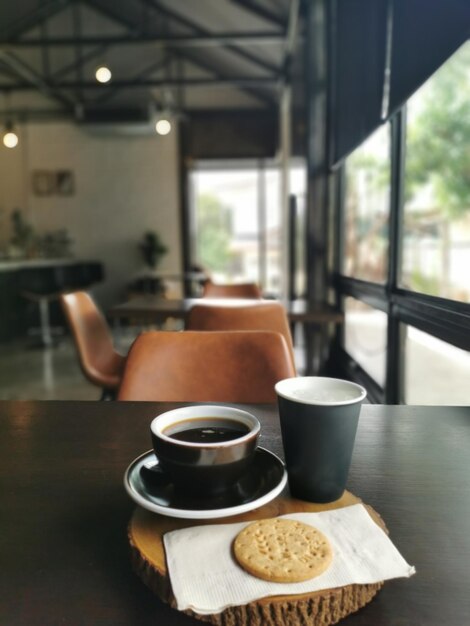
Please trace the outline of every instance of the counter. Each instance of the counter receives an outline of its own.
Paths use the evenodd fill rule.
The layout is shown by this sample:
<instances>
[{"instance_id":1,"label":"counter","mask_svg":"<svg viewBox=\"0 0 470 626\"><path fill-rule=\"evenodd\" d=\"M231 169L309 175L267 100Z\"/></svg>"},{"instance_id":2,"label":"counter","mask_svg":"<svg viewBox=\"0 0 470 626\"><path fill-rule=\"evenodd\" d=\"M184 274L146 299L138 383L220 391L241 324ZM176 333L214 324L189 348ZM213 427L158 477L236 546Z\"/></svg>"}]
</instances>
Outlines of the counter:
<instances>
[{"instance_id":1,"label":"counter","mask_svg":"<svg viewBox=\"0 0 470 626\"><path fill-rule=\"evenodd\" d=\"M25 297L25 293L43 295L58 294L62 291L67 291L77 289L87 289L92 284L103 280L103 266L99 261L68 258L62 259L30 259L4 260L0 261L0 343L26 335L29 328L39 326L38 302ZM56 297L51 303L50 315L52 324L62 324L64 320Z\"/></svg>"}]
</instances>

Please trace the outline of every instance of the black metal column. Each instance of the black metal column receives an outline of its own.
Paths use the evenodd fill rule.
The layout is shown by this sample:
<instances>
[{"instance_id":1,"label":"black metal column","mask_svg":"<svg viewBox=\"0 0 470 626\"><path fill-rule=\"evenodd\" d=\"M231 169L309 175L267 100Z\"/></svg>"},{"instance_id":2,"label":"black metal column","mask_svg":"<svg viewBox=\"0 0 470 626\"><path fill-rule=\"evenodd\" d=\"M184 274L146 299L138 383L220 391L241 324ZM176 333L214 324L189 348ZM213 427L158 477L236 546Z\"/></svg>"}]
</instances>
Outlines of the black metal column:
<instances>
[{"instance_id":1,"label":"black metal column","mask_svg":"<svg viewBox=\"0 0 470 626\"><path fill-rule=\"evenodd\" d=\"M288 217L288 278L287 287L289 300L293 300L297 297L296 280L297 271L296 254L297 230L297 197L293 194L289 194Z\"/></svg>"},{"instance_id":2,"label":"black metal column","mask_svg":"<svg viewBox=\"0 0 470 626\"><path fill-rule=\"evenodd\" d=\"M188 170L186 162L187 156L187 145L186 147L187 127L185 121L181 121L178 126L178 138L179 142L178 146L179 172L179 192L180 214L181 255L181 260L183 273L185 274L191 271L190 229L190 217L189 212L188 189L189 184L188 175ZM184 297L190 297L194 295L192 292L192 281L184 279L183 282L183 293Z\"/></svg>"},{"instance_id":3,"label":"black metal column","mask_svg":"<svg viewBox=\"0 0 470 626\"><path fill-rule=\"evenodd\" d=\"M399 286L401 271L401 260L403 213L405 156L406 144L406 126L405 113L402 109L391 120L391 187L389 233L389 251L387 285L388 307L387 348L385 398L387 404L398 404L404 402L404 344L405 340L403 326L395 312L396 306L392 299L392 295Z\"/></svg>"},{"instance_id":4,"label":"black metal column","mask_svg":"<svg viewBox=\"0 0 470 626\"><path fill-rule=\"evenodd\" d=\"M306 64L307 154L308 180L307 187L306 242L307 274L307 297L309 306L327 300L327 248L328 180L327 130L328 124L328 13L326 0L312 0L305 3L306 45ZM327 338L326 332L314 333L307 326L305 339L307 360L306 367L307 373L311 373L321 367L321 363L317 362L322 352L322 347Z\"/></svg>"}]
</instances>

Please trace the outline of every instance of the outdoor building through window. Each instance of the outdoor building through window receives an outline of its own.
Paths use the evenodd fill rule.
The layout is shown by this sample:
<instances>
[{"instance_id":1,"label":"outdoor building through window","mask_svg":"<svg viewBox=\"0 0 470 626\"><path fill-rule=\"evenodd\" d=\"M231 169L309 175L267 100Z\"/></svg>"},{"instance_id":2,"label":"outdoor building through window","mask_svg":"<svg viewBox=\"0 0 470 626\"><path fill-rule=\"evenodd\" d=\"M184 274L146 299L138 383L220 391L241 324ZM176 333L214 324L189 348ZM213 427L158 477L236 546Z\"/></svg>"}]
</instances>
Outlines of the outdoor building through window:
<instances>
[{"instance_id":1,"label":"outdoor building through window","mask_svg":"<svg viewBox=\"0 0 470 626\"><path fill-rule=\"evenodd\" d=\"M216 283L253 281L261 285L264 293L275 296L281 293L282 251L283 240L281 210L281 181L279 167L262 161L255 164L239 164L233 167L220 165L195 168L191 174L192 206L191 222L192 242L192 261L206 269ZM291 191L299 197L301 207L305 192L305 169L301 164L292 168L290 178Z\"/></svg>"},{"instance_id":2,"label":"outdoor building through window","mask_svg":"<svg viewBox=\"0 0 470 626\"><path fill-rule=\"evenodd\" d=\"M403 402L414 404L469 404L468 383L470 353L464 347L468 346L468 306L470 295L470 43L467 42L416 92L403 109L397 111L388 123L383 125L346 159L338 183L344 182L344 193L338 193L340 221L344 226L343 240L338 261L338 293L345 305L345 326L338 345L338 363L349 376L367 384L376 401Z\"/></svg>"}]
</instances>

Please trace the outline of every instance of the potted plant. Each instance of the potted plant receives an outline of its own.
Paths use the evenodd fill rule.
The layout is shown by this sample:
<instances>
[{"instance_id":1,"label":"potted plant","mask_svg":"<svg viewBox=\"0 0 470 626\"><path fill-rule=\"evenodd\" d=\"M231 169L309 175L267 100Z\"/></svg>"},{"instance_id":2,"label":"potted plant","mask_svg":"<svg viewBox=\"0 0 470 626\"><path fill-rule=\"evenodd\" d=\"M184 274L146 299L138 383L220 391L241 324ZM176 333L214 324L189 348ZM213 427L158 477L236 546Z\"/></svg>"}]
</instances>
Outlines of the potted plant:
<instances>
[{"instance_id":1,"label":"potted plant","mask_svg":"<svg viewBox=\"0 0 470 626\"><path fill-rule=\"evenodd\" d=\"M30 258L35 255L37 243L37 237L33 227L24 219L20 209L14 209L11 215L12 229L12 234L10 242L9 256L16 258Z\"/></svg>"},{"instance_id":2,"label":"potted plant","mask_svg":"<svg viewBox=\"0 0 470 626\"><path fill-rule=\"evenodd\" d=\"M162 257L167 253L168 249L163 243L157 232L153 231L147 231L144 235L143 241L140 245L145 263L150 269L156 269Z\"/></svg>"}]
</instances>

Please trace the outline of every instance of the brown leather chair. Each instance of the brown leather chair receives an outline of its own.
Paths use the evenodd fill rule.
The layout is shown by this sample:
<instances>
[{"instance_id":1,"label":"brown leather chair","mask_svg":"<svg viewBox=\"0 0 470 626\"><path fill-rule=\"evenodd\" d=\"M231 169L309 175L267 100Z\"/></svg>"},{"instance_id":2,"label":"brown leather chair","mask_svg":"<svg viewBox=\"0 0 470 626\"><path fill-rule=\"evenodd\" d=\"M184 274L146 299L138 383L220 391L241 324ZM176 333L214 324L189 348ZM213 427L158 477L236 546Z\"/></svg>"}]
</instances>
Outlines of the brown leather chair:
<instances>
[{"instance_id":1,"label":"brown leather chair","mask_svg":"<svg viewBox=\"0 0 470 626\"><path fill-rule=\"evenodd\" d=\"M102 399L115 397L120 384L126 358L114 350L112 337L105 319L89 294L79 291L60 295L60 301L73 337L78 354L81 368L86 378L93 384L103 388Z\"/></svg>"},{"instance_id":2,"label":"brown leather chair","mask_svg":"<svg viewBox=\"0 0 470 626\"><path fill-rule=\"evenodd\" d=\"M200 332L196 331L168 332L157 331L142 334L136 340L130 350L118 396L118 400L132 400L178 402L208 402L265 403L277 401L274 386L280 379L296 376L286 341L282 335L269 331L216 331Z\"/></svg>"},{"instance_id":3,"label":"brown leather chair","mask_svg":"<svg viewBox=\"0 0 470 626\"><path fill-rule=\"evenodd\" d=\"M286 312L283 306L278 302L270 302L264 301L246 305L228 305L224 306L212 305L196 305L189 311L186 321L186 329L197 331L246 330L261 330L277 332L284 335L294 368L295 364L293 344L291 332Z\"/></svg>"},{"instance_id":4,"label":"brown leather chair","mask_svg":"<svg viewBox=\"0 0 470 626\"><path fill-rule=\"evenodd\" d=\"M207 280L203 286L203 290L202 297L213 298L239 298L258 299L262 298L261 290L257 284L251 282L247 283L229 284L218 284L214 283L210 280Z\"/></svg>"}]
</instances>

